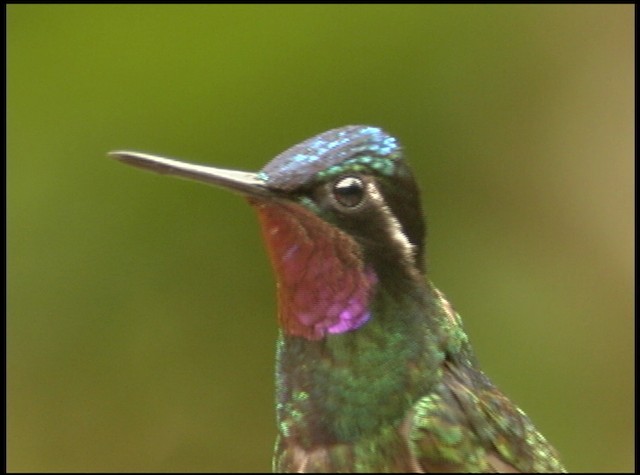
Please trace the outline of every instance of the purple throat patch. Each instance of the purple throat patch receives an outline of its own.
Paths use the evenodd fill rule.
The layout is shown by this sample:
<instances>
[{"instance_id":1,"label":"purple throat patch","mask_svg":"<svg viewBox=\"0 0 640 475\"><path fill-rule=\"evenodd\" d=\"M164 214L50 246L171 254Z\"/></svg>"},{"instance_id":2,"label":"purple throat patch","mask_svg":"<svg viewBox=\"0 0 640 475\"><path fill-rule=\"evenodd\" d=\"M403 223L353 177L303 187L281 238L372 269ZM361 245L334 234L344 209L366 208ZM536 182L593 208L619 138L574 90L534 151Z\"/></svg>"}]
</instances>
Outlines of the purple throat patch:
<instances>
[{"instance_id":1,"label":"purple throat patch","mask_svg":"<svg viewBox=\"0 0 640 475\"><path fill-rule=\"evenodd\" d=\"M264 236L278 283L279 324L288 334L314 340L321 339L327 334L338 334L354 330L365 324L370 317L369 302L378 279L373 269L365 267L359 246L352 238L298 205L266 202L252 200L251 204L258 210Z\"/></svg>"}]
</instances>

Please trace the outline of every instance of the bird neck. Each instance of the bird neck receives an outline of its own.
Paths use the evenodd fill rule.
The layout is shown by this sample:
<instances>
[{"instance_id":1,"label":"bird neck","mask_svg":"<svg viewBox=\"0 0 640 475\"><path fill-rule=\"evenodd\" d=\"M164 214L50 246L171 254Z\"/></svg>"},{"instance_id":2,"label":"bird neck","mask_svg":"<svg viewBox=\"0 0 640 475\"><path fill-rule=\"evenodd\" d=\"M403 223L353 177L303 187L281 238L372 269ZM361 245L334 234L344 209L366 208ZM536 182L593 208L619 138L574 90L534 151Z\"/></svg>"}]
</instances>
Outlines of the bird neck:
<instances>
[{"instance_id":1,"label":"bird neck","mask_svg":"<svg viewBox=\"0 0 640 475\"><path fill-rule=\"evenodd\" d=\"M411 257L411 245L399 238L387 243L399 246L378 246L375 242L359 243L345 232L321 219L305 207L282 200L268 202L252 200L261 220L263 233L278 282L280 336L278 341L276 374L278 419L281 435L307 448L319 445L352 442L398 423L412 405L441 379L443 360L455 352L465 338L456 316L442 296L424 277Z\"/></svg>"},{"instance_id":2,"label":"bird neck","mask_svg":"<svg viewBox=\"0 0 640 475\"><path fill-rule=\"evenodd\" d=\"M307 448L325 444L348 443L375 433L400 421L407 411L438 379L444 354L440 347L441 339L437 329L438 308L430 306L433 301L430 285L417 285L401 293L391 292L378 288L370 304L371 319L359 329L350 332L328 335L318 340L311 340L281 331L277 348L277 412L281 437L294 439L300 445Z\"/></svg>"}]
</instances>

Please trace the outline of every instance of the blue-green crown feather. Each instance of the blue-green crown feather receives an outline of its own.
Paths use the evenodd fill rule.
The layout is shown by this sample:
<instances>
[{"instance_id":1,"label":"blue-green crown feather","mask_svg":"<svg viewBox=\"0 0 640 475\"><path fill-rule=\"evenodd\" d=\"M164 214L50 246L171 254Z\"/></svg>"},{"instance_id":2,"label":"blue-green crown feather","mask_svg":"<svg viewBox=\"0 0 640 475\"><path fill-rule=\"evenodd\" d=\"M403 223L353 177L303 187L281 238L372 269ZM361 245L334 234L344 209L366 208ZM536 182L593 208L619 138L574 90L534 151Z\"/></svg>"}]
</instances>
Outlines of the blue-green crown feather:
<instances>
[{"instance_id":1,"label":"blue-green crown feather","mask_svg":"<svg viewBox=\"0 0 640 475\"><path fill-rule=\"evenodd\" d=\"M265 166L260 173L266 184L270 188L286 192L294 190L312 181L326 179L352 166L355 167L354 171L362 171L366 169L386 175L391 175L395 172L394 163L400 159L400 148L395 139L377 127L356 125L331 130L318 135L296 145L278 155Z\"/></svg>"}]
</instances>

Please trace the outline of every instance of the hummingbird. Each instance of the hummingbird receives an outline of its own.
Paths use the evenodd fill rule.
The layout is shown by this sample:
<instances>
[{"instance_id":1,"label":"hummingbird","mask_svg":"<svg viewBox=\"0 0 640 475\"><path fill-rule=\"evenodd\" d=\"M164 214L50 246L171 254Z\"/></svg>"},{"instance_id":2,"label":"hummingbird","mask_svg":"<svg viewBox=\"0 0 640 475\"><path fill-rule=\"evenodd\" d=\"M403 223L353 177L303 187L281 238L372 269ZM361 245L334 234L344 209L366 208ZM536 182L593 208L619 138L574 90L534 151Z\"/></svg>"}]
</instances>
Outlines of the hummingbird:
<instances>
[{"instance_id":1,"label":"hummingbird","mask_svg":"<svg viewBox=\"0 0 640 475\"><path fill-rule=\"evenodd\" d=\"M211 184L243 195L257 212L277 283L279 333L276 345L276 404L277 436L272 464L274 472L566 472L556 452L521 409L508 399L479 368L459 315L427 276L425 261L425 227L419 189L397 140L378 127L355 125L330 130L299 143L274 158L258 173L224 169L129 151L110 152L109 156L135 167Z\"/></svg>"}]
</instances>

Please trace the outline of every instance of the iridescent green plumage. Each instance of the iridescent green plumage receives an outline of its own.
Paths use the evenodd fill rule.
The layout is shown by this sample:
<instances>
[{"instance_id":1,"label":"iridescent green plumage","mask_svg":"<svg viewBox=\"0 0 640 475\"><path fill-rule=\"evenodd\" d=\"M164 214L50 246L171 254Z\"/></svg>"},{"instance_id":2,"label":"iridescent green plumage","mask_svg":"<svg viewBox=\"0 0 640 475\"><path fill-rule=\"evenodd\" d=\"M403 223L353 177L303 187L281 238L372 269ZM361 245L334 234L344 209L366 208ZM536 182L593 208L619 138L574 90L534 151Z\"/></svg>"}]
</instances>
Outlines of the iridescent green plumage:
<instances>
[{"instance_id":1,"label":"iridescent green plumage","mask_svg":"<svg viewBox=\"0 0 640 475\"><path fill-rule=\"evenodd\" d=\"M431 286L425 299L436 305L416 303L416 315L422 314L425 304L437 322L432 328L418 317L413 324L398 321L397 317L382 323L373 316L372 323L355 332L339 335L344 340L335 344L324 341L314 344L317 348L290 349L303 344L289 341L281 335L278 350L280 364L279 397L289 402L279 404L280 437L276 445L273 469L277 472L330 472L334 471L367 472L558 472L564 471L556 453L523 412L510 402L476 367L459 319L441 294ZM305 389L307 385L318 392L316 406ZM290 363L283 363L283 352L293 352Z\"/></svg>"},{"instance_id":2,"label":"iridescent green plumage","mask_svg":"<svg viewBox=\"0 0 640 475\"><path fill-rule=\"evenodd\" d=\"M254 174L196 166L130 152L117 152L113 156L134 165L220 185L246 195L258 212L278 282L280 335L278 339L276 372L278 437L272 464L277 472L564 472L556 453L523 412L507 399L478 368L460 319L445 298L424 275L424 227L418 188L394 138L374 127L351 126L323 133L287 150Z\"/></svg>"}]
</instances>

